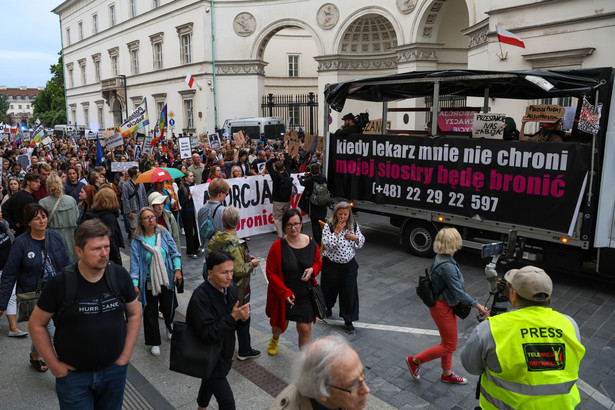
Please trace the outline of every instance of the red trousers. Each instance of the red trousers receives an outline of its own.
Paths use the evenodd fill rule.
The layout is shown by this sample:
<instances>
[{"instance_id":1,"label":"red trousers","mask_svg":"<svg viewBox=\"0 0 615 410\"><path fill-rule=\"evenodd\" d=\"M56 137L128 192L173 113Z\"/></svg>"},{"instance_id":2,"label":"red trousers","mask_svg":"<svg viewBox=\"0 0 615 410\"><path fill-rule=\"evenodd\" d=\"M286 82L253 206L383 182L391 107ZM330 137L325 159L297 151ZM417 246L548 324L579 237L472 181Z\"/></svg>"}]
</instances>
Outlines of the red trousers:
<instances>
[{"instance_id":1,"label":"red trousers","mask_svg":"<svg viewBox=\"0 0 615 410\"><path fill-rule=\"evenodd\" d=\"M441 338L441 343L431 347L417 355L415 357L419 364L425 363L441 357L441 365L443 370L451 370L452 366L452 356L457 347L458 336L457 329L457 316L453 313L453 309L444 301L438 300L434 306L430 308L430 313L438 328Z\"/></svg>"}]
</instances>

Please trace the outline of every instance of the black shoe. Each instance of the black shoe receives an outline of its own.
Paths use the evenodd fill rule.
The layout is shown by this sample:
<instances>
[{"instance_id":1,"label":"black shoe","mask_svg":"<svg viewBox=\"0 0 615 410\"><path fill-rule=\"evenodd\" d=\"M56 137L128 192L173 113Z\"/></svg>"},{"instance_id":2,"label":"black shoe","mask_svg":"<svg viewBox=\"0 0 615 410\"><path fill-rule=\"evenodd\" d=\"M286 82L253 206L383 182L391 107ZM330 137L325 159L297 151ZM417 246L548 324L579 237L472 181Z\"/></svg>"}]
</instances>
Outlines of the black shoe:
<instances>
[{"instance_id":1,"label":"black shoe","mask_svg":"<svg viewBox=\"0 0 615 410\"><path fill-rule=\"evenodd\" d=\"M344 327L347 333L349 334L353 334L355 333L355 329L352 323L348 322L350 323L345 323Z\"/></svg>"},{"instance_id":2,"label":"black shoe","mask_svg":"<svg viewBox=\"0 0 615 410\"><path fill-rule=\"evenodd\" d=\"M325 318L331 318L332 316L332 310L327 309L326 312Z\"/></svg>"},{"instance_id":3,"label":"black shoe","mask_svg":"<svg viewBox=\"0 0 615 410\"><path fill-rule=\"evenodd\" d=\"M261 354L262 353L258 350L253 349L246 355L237 355L237 359L241 361L252 359L259 357Z\"/></svg>"}]
</instances>

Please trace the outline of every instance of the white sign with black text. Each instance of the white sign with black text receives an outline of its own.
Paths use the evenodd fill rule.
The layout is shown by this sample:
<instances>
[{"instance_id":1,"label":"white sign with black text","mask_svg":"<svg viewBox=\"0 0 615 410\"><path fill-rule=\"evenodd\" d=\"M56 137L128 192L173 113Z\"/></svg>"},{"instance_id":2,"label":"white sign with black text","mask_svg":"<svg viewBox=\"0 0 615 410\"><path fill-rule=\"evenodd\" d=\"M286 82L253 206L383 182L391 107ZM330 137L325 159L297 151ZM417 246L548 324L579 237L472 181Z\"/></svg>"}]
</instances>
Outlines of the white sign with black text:
<instances>
[{"instance_id":1,"label":"white sign with black text","mask_svg":"<svg viewBox=\"0 0 615 410\"><path fill-rule=\"evenodd\" d=\"M180 159L190 158L192 154L191 151L190 137L183 137L178 139L179 145L180 155Z\"/></svg>"}]
</instances>

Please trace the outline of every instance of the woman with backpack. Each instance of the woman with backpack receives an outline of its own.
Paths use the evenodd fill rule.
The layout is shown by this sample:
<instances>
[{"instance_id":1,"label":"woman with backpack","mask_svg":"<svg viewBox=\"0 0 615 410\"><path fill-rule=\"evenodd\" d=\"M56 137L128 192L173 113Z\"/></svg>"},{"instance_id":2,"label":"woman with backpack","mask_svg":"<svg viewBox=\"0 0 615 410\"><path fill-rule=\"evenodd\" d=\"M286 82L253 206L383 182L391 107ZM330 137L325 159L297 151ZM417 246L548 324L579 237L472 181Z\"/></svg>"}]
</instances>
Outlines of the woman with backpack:
<instances>
[{"instance_id":1,"label":"woman with backpack","mask_svg":"<svg viewBox=\"0 0 615 410\"><path fill-rule=\"evenodd\" d=\"M120 227L117 220L120 208L118 198L112 188L107 188L103 187L96 194L93 199L92 208L85 214L84 221L87 220L98 218L110 229L111 233L109 237L110 241L110 251L109 260L121 266L122 264L120 249L125 247Z\"/></svg>"},{"instance_id":2,"label":"woman with backpack","mask_svg":"<svg viewBox=\"0 0 615 410\"><path fill-rule=\"evenodd\" d=\"M359 312L358 285L357 286L358 264L355 259L356 249L360 249L365 244L365 239L358 225L354 222L351 207L348 202L341 201L336 204L332 216L323 229L323 271L321 283L327 308L327 317L332 316L332 310L339 293L339 314L344 320L344 328L348 334L354 334L355 330L352 322L358 320Z\"/></svg>"},{"instance_id":3,"label":"woman with backpack","mask_svg":"<svg viewBox=\"0 0 615 410\"><path fill-rule=\"evenodd\" d=\"M320 245L322 241L322 229L319 221L325 221L327 212L327 207L329 196L326 178L320 174L320 168L318 164L312 164L309 171L299 181L305 188L303 193L299 202L299 207L305 212L309 214L310 218L313 237L316 243Z\"/></svg>"}]
</instances>

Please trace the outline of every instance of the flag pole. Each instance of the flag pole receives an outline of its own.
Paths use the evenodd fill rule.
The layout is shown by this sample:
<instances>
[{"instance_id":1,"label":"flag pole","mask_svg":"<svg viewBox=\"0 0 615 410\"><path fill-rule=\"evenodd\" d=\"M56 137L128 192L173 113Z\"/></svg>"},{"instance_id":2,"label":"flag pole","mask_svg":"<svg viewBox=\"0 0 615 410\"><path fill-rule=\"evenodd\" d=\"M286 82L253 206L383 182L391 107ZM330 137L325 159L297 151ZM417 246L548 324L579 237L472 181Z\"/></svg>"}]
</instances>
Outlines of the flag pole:
<instances>
[{"instance_id":1,"label":"flag pole","mask_svg":"<svg viewBox=\"0 0 615 410\"><path fill-rule=\"evenodd\" d=\"M499 60L503 61L507 59L507 51L505 54L502 49L501 43L498 38L498 41L500 49L500 54L495 54L501 59Z\"/></svg>"}]
</instances>

